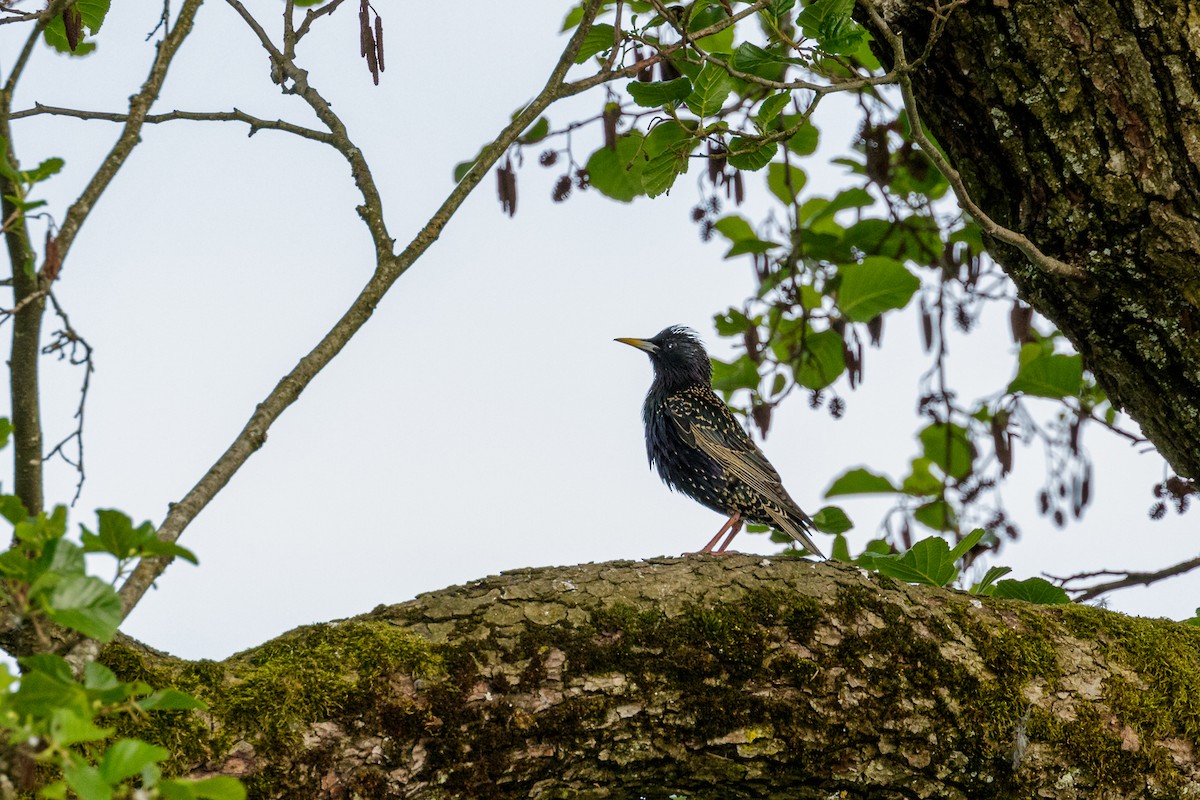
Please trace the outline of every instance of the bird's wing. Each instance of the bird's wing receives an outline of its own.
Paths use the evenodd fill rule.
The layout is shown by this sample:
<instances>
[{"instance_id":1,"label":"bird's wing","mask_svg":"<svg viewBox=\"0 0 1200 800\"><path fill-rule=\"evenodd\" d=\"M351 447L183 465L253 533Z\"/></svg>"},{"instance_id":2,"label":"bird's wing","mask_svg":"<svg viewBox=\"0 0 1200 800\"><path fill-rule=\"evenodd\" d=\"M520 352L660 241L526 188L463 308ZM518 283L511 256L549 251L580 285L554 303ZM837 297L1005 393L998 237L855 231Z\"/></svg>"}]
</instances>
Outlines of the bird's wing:
<instances>
[{"instance_id":1,"label":"bird's wing","mask_svg":"<svg viewBox=\"0 0 1200 800\"><path fill-rule=\"evenodd\" d=\"M765 499L784 508L795 507L795 503L787 496L777 472L726 407L711 391L692 391L676 394L667 399L666 408L670 417L679 427L684 437L721 466L728 476L742 481Z\"/></svg>"},{"instance_id":2,"label":"bird's wing","mask_svg":"<svg viewBox=\"0 0 1200 800\"><path fill-rule=\"evenodd\" d=\"M806 532L814 523L788 495L777 472L720 399L709 390L699 388L669 396L665 404L668 415L678 427L683 438L713 459L728 477L742 481L763 499L764 508L774 525L804 545L807 550L819 556L824 556Z\"/></svg>"}]
</instances>

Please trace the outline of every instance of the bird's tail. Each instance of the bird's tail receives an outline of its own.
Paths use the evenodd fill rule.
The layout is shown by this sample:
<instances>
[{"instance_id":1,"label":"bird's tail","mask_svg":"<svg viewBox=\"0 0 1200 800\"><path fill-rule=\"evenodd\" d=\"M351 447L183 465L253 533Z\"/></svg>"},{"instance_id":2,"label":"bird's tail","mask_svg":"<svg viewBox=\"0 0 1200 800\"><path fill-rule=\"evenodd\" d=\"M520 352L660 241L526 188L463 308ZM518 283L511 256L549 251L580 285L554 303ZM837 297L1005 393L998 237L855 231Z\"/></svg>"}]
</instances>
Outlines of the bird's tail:
<instances>
[{"instance_id":1,"label":"bird's tail","mask_svg":"<svg viewBox=\"0 0 1200 800\"><path fill-rule=\"evenodd\" d=\"M773 521L778 528L803 545L806 550L824 560L826 558L807 533L814 529L814 524L810 517L797 507L776 512L773 508L769 512Z\"/></svg>"}]
</instances>

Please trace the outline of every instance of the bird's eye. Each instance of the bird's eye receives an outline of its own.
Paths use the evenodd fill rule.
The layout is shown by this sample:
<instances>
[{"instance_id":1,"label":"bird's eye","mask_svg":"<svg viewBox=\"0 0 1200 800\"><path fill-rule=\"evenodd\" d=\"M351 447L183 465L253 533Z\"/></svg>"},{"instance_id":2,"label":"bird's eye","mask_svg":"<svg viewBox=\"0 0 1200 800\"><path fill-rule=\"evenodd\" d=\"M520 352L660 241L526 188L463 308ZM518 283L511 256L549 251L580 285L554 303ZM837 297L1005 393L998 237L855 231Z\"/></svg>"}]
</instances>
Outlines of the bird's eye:
<instances>
[{"instance_id":1,"label":"bird's eye","mask_svg":"<svg viewBox=\"0 0 1200 800\"><path fill-rule=\"evenodd\" d=\"M675 344L672 342L668 342L665 346L665 348L669 350L674 348Z\"/></svg>"}]
</instances>

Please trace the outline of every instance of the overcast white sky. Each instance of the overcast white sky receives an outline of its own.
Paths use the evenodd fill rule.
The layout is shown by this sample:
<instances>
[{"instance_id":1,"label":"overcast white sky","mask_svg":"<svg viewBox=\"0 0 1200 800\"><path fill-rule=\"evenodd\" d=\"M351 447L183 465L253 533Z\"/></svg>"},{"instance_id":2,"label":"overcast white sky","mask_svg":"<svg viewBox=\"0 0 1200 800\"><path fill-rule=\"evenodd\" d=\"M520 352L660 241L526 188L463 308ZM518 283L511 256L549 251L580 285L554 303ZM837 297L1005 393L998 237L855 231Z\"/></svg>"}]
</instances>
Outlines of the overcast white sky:
<instances>
[{"instance_id":1,"label":"overcast white sky","mask_svg":"<svg viewBox=\"0 0 1200 800\"><path fill-rule=\"evenodd\" d=\"M126 632L183 657L221 658L299 625L348 616L507 569L675 554L702 546L722 522L716 514L666 490L645 464L639 409L652 373L644 355L611 341L615 336L648 336L675 322L695 326L720 355L710 316L752 291L747 265L722 261L723 245L701 243L686 213L695 200L691 178L681 179L671 196L624 206L587 192L557 206L548 197L557 172L530 165L521 174L516 219L501 216L490 176L417 266L402 278L363 331L271 430L267 443L188 530L181 543L197 552L202 566L176 564L132 616ZM247 139L245 125L173 123L152 128L86 225L54 291L97 353L86 431L88 479L71 521L92 525L94 509L112 507L157 523L232 440L262 397L335 320L371 274L371 250L347 168L333 150L268 131ZM450 191L452 166L472 156L542 84L565 40L557 33L568 5L526 1L502 4L426 4L405 12L384 7L388 68L376 89L358 57L354 4L323 21L300 49L312 82L334 104L375 170L394 237L406 242ZM1040 446L1018 449L1019 478L1004 493L1026 534L999 559L1020 577L1103 568L1156 568L1195 555L1195 515L1152 523L1145 516L1162 462L1106 437L1089 436L1098 471L1094 503L1084 520L1060 532L1034 513L1034 495L1042 479ZM918 446L913 440L918 324L913 315L888 326L884 350L867 352L865 388L847 395L848 413L836 424L798 398L782 406L765 449L799 503L814 513L833 477L861 463L899 478ZM242 110L310 124L303 104L274 90L263 50L226 4L204 6L155 110ZM80 60L37 51L15 102L120 111L146 75L155 4L114 4L96 55ZM58 219L118 132L110 123L39 118L16 123L14 139L24 166L60 154L68 166L43 191ZM962 391L990 392L1007 381L1010 348L1003 310L997 309L983 334L955 344L952 365ZM1135 613L1186 618L1200 602L1200 579L1186 578L1113 596L1112 607ZM71 430L79 373L47 360L43 420L50 443ZM842 499L861 541L872 536L886 502ZM49 502L69 501L76 476L57 462L49 468ZM811 164L808 192L830 194L842 179L841 168ZM555 124L599 111L604 97L595 94L549 114ZM0 27L0 67L9 68L19 45L14 25ZM823 158L845 146L849 135L825 118ZM282 2L250 2L274 33ZM772 552L766 538L742 535L737 549Z\"/></svg>"}]
</instances>

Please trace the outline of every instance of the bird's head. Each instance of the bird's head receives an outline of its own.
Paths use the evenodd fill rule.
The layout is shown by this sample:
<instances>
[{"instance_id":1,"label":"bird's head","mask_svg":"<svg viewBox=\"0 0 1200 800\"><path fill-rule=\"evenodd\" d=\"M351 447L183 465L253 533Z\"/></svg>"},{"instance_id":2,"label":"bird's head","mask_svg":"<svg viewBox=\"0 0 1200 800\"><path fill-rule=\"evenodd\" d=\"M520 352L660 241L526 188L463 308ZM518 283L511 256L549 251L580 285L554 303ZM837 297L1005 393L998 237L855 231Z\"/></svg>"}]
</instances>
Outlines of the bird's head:
<instances>
[{"instance_id":1,"label":"bird's head","mask_svg":"<svg viewBox=\"0 0 1200 800\"><path fill-rule=\"evenodd\" d=\"M707 386L711 385L712 363L695 331L683 326L670 326L649 339L619 338L615 340L642 350L648 354L655 372L655 382L668 389L696 384Z\"/></svg>"}]
</instances>

